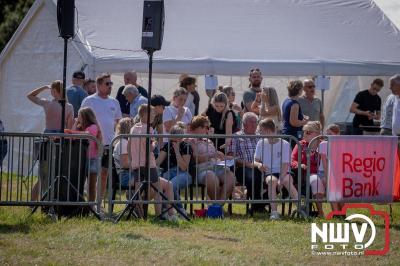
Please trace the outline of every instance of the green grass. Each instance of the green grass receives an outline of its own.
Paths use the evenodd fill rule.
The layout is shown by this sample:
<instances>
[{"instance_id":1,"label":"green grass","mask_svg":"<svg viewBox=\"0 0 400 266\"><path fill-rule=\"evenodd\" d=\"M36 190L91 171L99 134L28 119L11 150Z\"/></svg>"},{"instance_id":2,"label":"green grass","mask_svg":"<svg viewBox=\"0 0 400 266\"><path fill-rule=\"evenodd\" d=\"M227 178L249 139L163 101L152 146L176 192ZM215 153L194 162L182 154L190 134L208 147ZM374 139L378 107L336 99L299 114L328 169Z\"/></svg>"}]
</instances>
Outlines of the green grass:
<instances>
[{"instance_id":1,"label":"green grass","mask_svg":"<svg viewBox=\"0 0 400 266\"><path fill-rule=\"evenodd\" d=\"M106 221L101 222L92 217L64 219L55 222L38 211L31 218L27 207L0 207L0 265L156 265L247 265L294 264L329 265L333 264L388 265L400 265L400 204L393 206L393 218L390 231L391 238L390 251L386 256L359 256L355 257L345 256L316 256L311 254L310 228L312 220L307 221L285 218L281 221L271 222L266 214L257 215L253 217L246 216L244 205L234 205L234 215L221 220L203 219L195 219L190 222L181 221L177 223L157 222L153 219L122 221L116 224ZM383 245L383 220L374 218L377 229L377 240L373 247L380 249ZM381 210L389 211L386 205L374 206ZM16 200L16 190L12 190L12 199ZM329 213L329 206L325 204L325 212ZM7 189L3 180L3 192ZM314 222L322 222L325 220L317 219ZM116 210L120 210L122 206L116 206Z\"/></svg>"},{"instance_id":2,"label":"green grass","mask_svg":"<svg viewBox=\"0 0 400 266\"><path fill-rule=\"evenodd\" d=\"M222 220L196 219L189 222L182 221L178 223L156 222L152 219L147 220L123 221L117 224L98 221L92 217L65 219L55 222L38 212L30 218L26 207L0 207L0 265L68 265L124 265L128 264L141 265L257 265L284 264L325 264L400 265L400 205L394 208L394 221L391 226L391 250L387 256L361 256L353 257L339 256L331 257L310 255L310 221L285 219L281 221L272 222L268 220L266 215L258 215L253 218L244 215L244 206L235 206L233 216ZM382 243L382 221L376 220L379 239ZM387 206L378 206L379 209L388 210Z\"/></svg>"}]
</instances>

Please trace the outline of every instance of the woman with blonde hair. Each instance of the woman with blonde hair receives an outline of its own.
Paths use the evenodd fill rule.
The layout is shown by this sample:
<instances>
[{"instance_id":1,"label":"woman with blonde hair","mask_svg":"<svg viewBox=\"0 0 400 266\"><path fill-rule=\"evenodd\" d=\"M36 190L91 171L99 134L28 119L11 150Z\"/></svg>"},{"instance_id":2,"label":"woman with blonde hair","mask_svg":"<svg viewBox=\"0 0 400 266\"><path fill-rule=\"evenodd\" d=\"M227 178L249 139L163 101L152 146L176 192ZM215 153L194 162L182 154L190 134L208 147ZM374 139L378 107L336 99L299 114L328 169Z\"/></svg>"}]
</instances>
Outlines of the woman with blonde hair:
<instances>
[{"instance_id":1,"label":"woman with blonde hair","mask_svg":"<svg viewBox=\"0 0 400 266\"><path fill-rule=\"evenodd\" d=\"M241 121L244 114L243 110L240 106L240 105L235 102L235 98L236 94L233 87L229 86L225 86L220 88L219 89L219 90L227 95L229 104L229 108L233 111L235 115L234 119L236 120L236 128L235 128L233 133L235 133L241 129Z\"/></svg>"},{"instance_id":2,"label":"woman with blonde hair","mask_svg":"<svg viewBox=\"0 0 400 266\"><path fill-rule=\"evenodd\" d=\"M34 103L40 106L42 106L45 112L45 118L46 124L44 132L47 133L61 133L61 120L62 108L60 102L62 100L63 90L63 83L59 80L55 80L57 81L52 82L50 86L46 85L39 88L35 89L27 94L27 98ZM74 121L74 113L72 105L66 102L65 107L65 128L70 129L72 128ZM45 90L50 90L53 99L49 100L44 98L40 98L37 96Z\"/></svg>"},{"instance_id":3,"label":"woman with blonde hair","mask_svg":"<svg viewBox=\"0 0 400 266\"><path fill-rule=\"evenodd\" d=\"M256 95L256 99L253 103L251 107L253 112L259 115L260 121L267 118L271 118L274 122L276 126L278 133L282 128L282 117L279 103L279 99L275 88L271 87L264 87L261 93Z\"/></svg>"}]
</instances>

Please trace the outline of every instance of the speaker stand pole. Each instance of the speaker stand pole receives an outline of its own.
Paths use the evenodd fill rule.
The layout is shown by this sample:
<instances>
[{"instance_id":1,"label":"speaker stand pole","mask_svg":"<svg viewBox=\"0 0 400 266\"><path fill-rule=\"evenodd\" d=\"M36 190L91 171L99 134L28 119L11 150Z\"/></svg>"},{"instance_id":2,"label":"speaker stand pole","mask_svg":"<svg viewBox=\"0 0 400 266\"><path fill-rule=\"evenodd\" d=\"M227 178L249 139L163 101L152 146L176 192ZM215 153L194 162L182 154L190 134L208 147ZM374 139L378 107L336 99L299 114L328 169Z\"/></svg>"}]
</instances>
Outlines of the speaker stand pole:
<instances>
[{"instance_id":1,"label":"speaker stand pole","mask_svg":"<svg viewBox=\"0 0 400 266\"><path fill-rule=\"evenodd\" d=\"M153 55L154 51L149 49L148 53L149 59L149 70L148 91L148 95L147 116L147 123L146 134L149 135L150 133L150 128L151 108L152 86L152 73ZM147 175L145 175L149 178L148 183L145 183L146 188L144 190L144 199L148 201L148 197L150 186L149 187L150 181L150 146L151 144L150 137L146 137L146 171L148 171ZM148 205L146 204L143 209L144 218L147 219Z\"/></svg>"},{"instance_id":2,"label":"speaker stand pole","mask_svg":"<svg viewBox=\"0 0 400 266\"><path fill-rule=\"evenodd\" d=\"M64 38L64 51L63 70L63 82L62 99L60 100L59 101L62 107L61 120L61 133L64 133L65 125L65 114L66 96L66 80L67 62L67 52L68 38Z\"/></svg>"}]
</instances>

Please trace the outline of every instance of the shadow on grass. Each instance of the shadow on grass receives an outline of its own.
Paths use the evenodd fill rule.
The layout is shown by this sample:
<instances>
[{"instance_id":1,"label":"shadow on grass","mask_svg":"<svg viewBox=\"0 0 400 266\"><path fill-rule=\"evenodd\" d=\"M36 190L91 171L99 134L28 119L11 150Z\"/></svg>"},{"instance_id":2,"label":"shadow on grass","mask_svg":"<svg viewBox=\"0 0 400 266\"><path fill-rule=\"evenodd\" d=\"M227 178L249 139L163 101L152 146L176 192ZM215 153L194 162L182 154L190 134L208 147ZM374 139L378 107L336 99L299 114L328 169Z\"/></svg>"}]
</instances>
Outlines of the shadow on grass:
<instances>
[{"instance_id":1,"label":"shadow on grass","mask_svg":"<svg viewBox=\"0 0 400 266\"><path fill-rule=\"evenodd\" d=\"M124 234L123 237L128 239L131 240L142 240L146 241L151 240L140 234L128 233L127 233L128 234Z\"/></svg>"},{"instance_id":2,"label":"shadow on grass","mask_svg":"<svg viewBox=\"0 0 400 266\"><path fill-rule=\"evenodd\" d=\"M6 224L0 223L0 234L6 234L21 233L28 234L30 231L31 230L30 225L25 222L20 222L22 223L12 224Z\"/></svg>"},{"instance_id":3,"label":"shadow on grass","mask_svg":"<svg viewBox=\"0 0 400 266\"><path fill-rule=\"evenodd\" d=\"M234 242L240 242L241 240L237 238L229 237L222 237L216 236L206 235L202 235L206 238L213 240L223 241Z\"/></svg>"}]
</instances>

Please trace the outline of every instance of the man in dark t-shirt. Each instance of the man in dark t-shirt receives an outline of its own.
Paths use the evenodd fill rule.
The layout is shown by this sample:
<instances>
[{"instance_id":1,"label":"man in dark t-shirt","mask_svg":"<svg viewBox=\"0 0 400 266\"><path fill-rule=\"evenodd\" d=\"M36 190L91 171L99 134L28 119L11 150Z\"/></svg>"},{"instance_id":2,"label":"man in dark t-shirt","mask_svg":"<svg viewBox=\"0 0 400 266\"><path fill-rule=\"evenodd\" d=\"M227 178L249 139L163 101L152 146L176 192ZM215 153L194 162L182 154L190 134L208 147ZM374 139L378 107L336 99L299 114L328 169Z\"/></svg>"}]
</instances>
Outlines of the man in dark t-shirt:
<instances>
[{"instance_id":1,"label":"man in dark t-shirt","mask_svg":"<svg viewBox=\"0 0 400 266\"><path fill-rule=\"evenodd\" d=\"M375 126L373 120L379 120L381 113L381 99L378 94L384 85L383 80L379 79L375 79L372 83L369 89L359 92L356 96L350 108L350 112L355 114L353 121L353 135L362 135L364 131L374 131L374 128L367 128Z\"/></svg>"}]
</instances>

